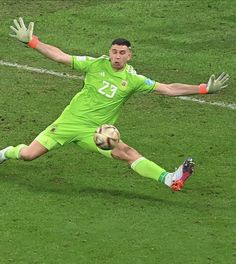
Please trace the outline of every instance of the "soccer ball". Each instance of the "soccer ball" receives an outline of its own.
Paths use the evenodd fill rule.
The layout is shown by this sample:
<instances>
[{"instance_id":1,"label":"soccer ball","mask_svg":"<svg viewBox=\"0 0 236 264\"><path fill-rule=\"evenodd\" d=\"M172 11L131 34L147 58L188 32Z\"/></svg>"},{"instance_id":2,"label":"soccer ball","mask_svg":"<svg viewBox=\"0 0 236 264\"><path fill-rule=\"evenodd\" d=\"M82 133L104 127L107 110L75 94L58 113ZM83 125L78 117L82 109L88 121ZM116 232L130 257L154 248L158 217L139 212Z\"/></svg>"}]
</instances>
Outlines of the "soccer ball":
<instances>
[{"instance_id":1,"label":"soccer ball","mask_svg":"<svg viewBox=\"0 0 236 264\"><path fill-rule=\"evenodd\" d=\"M97 147L98 147L104 150L110 150L114 149L117 144L119 143L120 139L120 134L118 130L115 126L106 124L102 125L103 126L98 127L94 135L94 141Z\"/></svg>"}]
</instances>

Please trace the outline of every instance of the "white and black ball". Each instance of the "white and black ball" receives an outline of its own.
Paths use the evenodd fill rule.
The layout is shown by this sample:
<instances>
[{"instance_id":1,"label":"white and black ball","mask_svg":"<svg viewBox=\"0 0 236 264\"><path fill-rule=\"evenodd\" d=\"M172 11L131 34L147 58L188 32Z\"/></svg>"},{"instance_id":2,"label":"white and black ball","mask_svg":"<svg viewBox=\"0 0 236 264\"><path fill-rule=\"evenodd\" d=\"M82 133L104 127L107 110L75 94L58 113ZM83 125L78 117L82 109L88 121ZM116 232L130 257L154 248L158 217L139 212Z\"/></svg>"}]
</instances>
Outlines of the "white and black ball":
<instances>
[{"instance_id":1,"label":"white and black ball","mask_svg":"<svg viewBox=\"0 0 236 264\"><path fill-rule=\"evenodd\" d=\"M119 143L120 139L120 134L118 130L115 126L106 124L102 125L103 126L98 127L94 135L94 141L97 147L98 147L104 150L110 150L114 149L117 144Z\"/></svg>"}]
</instances>

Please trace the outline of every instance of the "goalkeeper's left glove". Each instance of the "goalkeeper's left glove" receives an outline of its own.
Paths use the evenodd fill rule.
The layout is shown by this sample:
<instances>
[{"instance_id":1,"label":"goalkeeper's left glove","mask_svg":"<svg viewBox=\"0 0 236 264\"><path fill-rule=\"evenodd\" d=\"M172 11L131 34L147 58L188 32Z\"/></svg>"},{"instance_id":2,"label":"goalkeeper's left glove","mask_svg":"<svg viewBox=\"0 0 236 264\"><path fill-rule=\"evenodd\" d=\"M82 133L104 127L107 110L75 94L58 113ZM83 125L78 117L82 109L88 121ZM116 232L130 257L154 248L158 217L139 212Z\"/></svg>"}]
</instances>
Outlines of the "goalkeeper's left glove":
<instances>
[{"instance_id":1,"label":"goalkeeper's left glove","mask_svg":"<svg viewBox=\"0 0 236 264\"><path fill-rule=\"evenodd\" d=\"M207 88L206 86L207 93L214 93L219 91L227 87L228 84L227 83L229 79L229 75L223 72L220 76L216 79L214 74L210 76L209 81L208 79Z\"/></svg>"},{"instance_id":2,"label":"goalkeeper's left glove","mask_svg":"<svg viewBox=\"0 0 236 264\"><path fill-rule=\"evenodd\" d=\"M28 27L27 29L22 18L20 17L18 22L17 19L15 19L13 20L15 25L15 27L11 26L9 27L16 33L14 34L10 34L10 36L16 38L20 41L27 44L28 43L32 40L33 36L33 34L34 22L30 22Z\"/></svg>"}]
</instances>

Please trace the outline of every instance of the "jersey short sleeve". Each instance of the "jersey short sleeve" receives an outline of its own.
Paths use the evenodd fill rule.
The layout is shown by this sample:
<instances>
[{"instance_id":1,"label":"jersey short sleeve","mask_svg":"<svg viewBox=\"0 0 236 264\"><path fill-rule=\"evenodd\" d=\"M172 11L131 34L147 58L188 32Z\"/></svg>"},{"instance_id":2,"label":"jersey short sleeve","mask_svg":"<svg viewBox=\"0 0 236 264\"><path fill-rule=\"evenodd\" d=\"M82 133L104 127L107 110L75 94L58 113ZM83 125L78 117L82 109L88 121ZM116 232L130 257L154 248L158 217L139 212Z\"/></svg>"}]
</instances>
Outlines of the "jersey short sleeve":
<instances>
[{"instance_id":1,"label":"jersey short sleeve","mask_svg":"<svg viewBox=\"0 0 236 264\"><path fill-rule=\"evenodd\" d=\"M87 72L89 67L89 66L97 59L89 56L72 56L72 68L79 71L86 72Z\"/></svg>"},{"instance_id":2,"label":"jersey short sleeve","mask_svg":"<svg viewBox=\"0 0 236 264\"><path fill-rule=\"evenodd\" d=\"M136 75L135 78L136 87L135 92L137 92L148 93L153 91L155 87L156 83L156 82L142 75Z\"/></svg>"}]
</instances>

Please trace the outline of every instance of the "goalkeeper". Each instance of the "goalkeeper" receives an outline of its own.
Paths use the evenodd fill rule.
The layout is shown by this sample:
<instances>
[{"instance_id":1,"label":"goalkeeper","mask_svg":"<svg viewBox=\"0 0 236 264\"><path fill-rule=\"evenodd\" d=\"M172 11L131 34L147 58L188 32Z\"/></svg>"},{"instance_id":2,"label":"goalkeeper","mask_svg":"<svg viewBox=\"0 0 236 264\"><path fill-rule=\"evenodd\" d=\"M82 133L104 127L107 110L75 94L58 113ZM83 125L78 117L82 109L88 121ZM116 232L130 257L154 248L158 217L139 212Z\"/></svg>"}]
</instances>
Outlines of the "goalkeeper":
<instances>
[{"instance_id":1,"label":"goalkeeper","mask_svg":"<svg viewBox=\"0 0 236 264\"><path fill-rule=\"evenodd\" d=\"M72 142L82 148L100 153L106 156L125 161L130 165L132 169L140 175L146 177L162 182L168 186L173 190L177 191L181 189L184 183L192 174L194 165L192 158L187 158L179 167L175 172L168 172L155 163L142 156L138 151L121 141L113 150L107 151L97 148L93 140L93 136L95 129L103 124L114 124L116 121L123 105L129 98L133 94L138 92L172 96L214 93L226 87L229 76L223 72L217 79L212 74L207 84L193 85L176 83L168 84L161 83L154 81L136 73L132 66L128 64L132 56L131 43L125 39L115 39L112 43L109 52L109 56L103 56L96 58L85 56L72 56L65 53L56 47L43 43L33 33L34 22L31 22L27 28L24 23L22 17L14 21L14 26L10 26L14 33L11 36L26 44L51 60L65 64L85 74L84 85L83 89L74 96L70 103L55 122L49 126L34 139L30 145L21 144L15 147L11 146L5 148L0 151L0 163L12 159L16 159L30 161L37 158L51 150Z\"/></svg>"}]
</instances>

